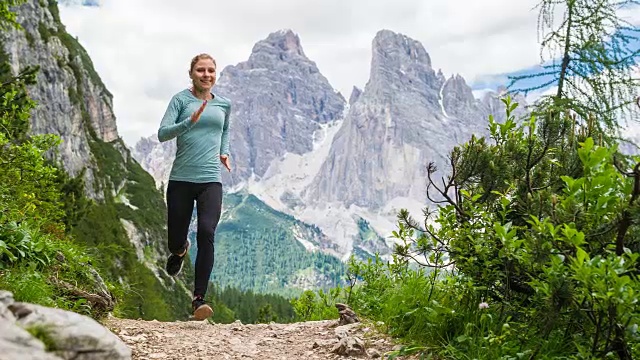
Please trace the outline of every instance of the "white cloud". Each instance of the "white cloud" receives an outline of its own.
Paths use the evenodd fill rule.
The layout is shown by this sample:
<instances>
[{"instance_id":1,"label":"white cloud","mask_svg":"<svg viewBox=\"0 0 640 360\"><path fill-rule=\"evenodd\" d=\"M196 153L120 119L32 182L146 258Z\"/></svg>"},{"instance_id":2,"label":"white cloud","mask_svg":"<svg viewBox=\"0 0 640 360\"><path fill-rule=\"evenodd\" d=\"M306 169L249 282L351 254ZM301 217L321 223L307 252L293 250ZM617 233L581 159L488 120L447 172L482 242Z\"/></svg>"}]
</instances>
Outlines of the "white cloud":
<instances>
[{"instance_id":1,"label":"white cloud","mask_svg":"<svg viewBox=\"0 0 640 360\"><path fill-rule=\"evenodd\" d=\"M276 30L290 28L299 35L305 52L318 66L334 87L348 97L353 85L363 87L368 79L372 40L378 30L385 28L402 33L421 42L431 56L434 67L442 69L446 74L459 73L470 82L484 75L514 71L537 64L540 60L537 39L537 0L429 0L307 0L274 0L270 1L242 0L218 2L194 0L103 0L100 7L61 6L60 13L68 31L77 36L92 57L95 67L114 96L114 104L120 133L130 145L141 136L147 136L155 132L170 96L188 85L187 69L191 57L197 53L208 52L215 56L220 68L246 60L254 44Z\"/></svg>"}]
</instances>

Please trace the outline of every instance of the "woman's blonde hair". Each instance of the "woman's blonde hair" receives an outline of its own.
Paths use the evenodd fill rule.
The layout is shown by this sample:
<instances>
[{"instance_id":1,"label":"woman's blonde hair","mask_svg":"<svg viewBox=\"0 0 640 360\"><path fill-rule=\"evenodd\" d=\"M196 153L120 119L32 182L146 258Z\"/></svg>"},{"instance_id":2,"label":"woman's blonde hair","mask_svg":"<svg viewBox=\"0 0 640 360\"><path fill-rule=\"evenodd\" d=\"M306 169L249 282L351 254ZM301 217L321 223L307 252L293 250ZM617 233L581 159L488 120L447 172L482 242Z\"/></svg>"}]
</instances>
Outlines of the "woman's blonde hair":
<instances>
[{"instance_id":1,"label":"woman's blonde hair","mask_svg":"<svg viewBox=\"0 0 640 360\"><path fill-rule=\"evenodd\" d=\"M199 60L206 59L210 59L215 64L213 65L217 67L217 65L215 60L211 55L204 53L203 53L196 55L191 61L191 63L189 73L191 73L192 72L194 67Z\"/></svg>"}]
</instances>

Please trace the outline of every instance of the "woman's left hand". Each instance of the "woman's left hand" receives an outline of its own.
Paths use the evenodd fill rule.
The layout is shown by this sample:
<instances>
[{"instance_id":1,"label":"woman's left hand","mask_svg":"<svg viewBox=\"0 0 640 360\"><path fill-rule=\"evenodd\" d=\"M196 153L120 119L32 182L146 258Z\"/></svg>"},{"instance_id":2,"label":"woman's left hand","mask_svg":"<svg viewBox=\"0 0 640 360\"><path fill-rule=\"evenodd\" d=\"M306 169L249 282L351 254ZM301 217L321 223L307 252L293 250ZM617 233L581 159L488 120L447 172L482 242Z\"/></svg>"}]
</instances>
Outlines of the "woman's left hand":
<instances>
[{"instance_id":1,"label":"woman's left hand","mask_svg":"<svg viewBox=\"0 0 640 360\"><path fill-rule=\"evenodd\" d=\"M228 156L226 155L220 155L220 160L222 164L226 167L229 172L231 171L230 161Z\"/></svg>"}]
</instances>

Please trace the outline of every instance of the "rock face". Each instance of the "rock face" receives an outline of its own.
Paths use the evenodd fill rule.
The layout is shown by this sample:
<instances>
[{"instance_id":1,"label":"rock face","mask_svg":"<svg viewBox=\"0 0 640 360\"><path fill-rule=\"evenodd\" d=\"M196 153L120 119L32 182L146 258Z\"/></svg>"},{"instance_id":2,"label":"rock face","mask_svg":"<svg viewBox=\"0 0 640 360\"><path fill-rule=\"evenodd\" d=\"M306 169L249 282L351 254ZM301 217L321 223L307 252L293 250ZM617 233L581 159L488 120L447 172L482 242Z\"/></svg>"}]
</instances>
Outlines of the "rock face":
<instances>
[{"instance_id":1,"label":"rock face","mask_svg":"<svg viewBox=\"0 0 640 360\"><path fill-rule=\"evenodd\" d=\"M85 181L88 187L87 192L90 197L102 198L101 190L96 188L96 169L95 160L89 144L92 132L97 139L108 143L118 139L116 121L112 109L112 98L92 68L87 67L88 57L83 49L75 46L75 40L66 33L57 16L57 8L55 4L48 7L42 6L38 0L30 0L17 8L18 21L24 30L13 30L3 32L0 37L4 50L9 56L15 74L29 66L38 65L41 69L38 74L37 83L30 91L30 96L39 104L32 114L31 125L31 132L42 134L47 133L59 135L62 141L59 151L59 158L69 174L75 176L86 168Z\"/></svg>"},{"instance_id":2,"label":"rock face","mask_svg":"<svg viewBox=\"0 0 640 360\"><path fill-rule=\"evenodd\" d=\"M0 358L5 359L59 360L63 359L92 360L122 360L131 359L131 350L116 336L107 329L91 318L72 312L25 303L14 303L12 293L0 290Z\"/></svg>"},{"instance_id":3,"label":"rock face","mask_svg":"<svg viewBox=\"0 0 640 360\"><path fill-rule=\"evenodd\" d=\"M331 122L341 117L345 106L345 99L331 87L327 80L319 71L315 63L307 58L303 50L299 37L290 30L283 30L269 35L266 39L256 43L248 60L237 65L226 67L215 90L231 100L233 108L230 142L236 168L229 183L233 184L246 180L254 174L259 178L264 175L272 161L287 152L297 154L307 153L313 149L313 133L320 129L320 124Z\"/></svg>"},{"instance_id":4,"label":"rock face","mask_svg":"<svg viewBox=\"0 0 640 360\"><path fill-rule=\"evenodd\" d=\"M166 190L166 186L171 170L171 166L176 154L176 140L160 143L156 135L152 135L147 138L141 138L135 145L131 152L133 157L139 162L142 167L152 175L156 183L162 190ZM236 166L234 162L233 166Z\"/></svg>"},{"instance_id":5,"label":"rock face","mask_svg":"<svg viewBox=\"0 0 640 360\"><path fill-rule=\"evenodd\" d=\"M484 103L475 99L470 88L461 76L455 76L445 80L442 73L433 69L431 59L420 43L405 36L386 30L379 31L373 41L370 79L362 93L352 105L341 129L336 136L328 156L314 180L307 188L305 198L308 203L319 205L323 202L341 202L347 207L354 205L371 209L380 209L396 198L408 198L420 203L426 203L426 165L433 160L442 168L448 152L457 144L486 128L486 115L491 111Z\"/></svg>"}]
</instances>

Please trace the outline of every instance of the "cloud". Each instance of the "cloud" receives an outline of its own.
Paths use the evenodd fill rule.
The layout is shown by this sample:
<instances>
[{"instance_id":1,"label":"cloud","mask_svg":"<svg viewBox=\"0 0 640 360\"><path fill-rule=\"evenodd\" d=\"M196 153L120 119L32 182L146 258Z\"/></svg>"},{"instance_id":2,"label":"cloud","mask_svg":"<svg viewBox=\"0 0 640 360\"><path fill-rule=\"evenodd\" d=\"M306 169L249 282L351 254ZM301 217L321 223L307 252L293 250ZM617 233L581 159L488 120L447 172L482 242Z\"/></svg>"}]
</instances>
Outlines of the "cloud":
<instances>
[{"instance_id":1,"label":"cloud","mask_svg":"<svg viewBox=\"0 0 640 360\"><path fill-rule=\"evenodd\" d=\"M441 68L445 74L459 73L470 82L488 74L503 74L536 65L540 61L537 39L537 0L432 0L428 1L418 0L274 0L270 1L240 0L217 2L194 0L114 0L90 1L100 6L81 6L83 0L67 0L60 5L61 17L69 32L76 36L89 53L97 70L114 96L114 104L120 133L129 144L155 132L171 95L188 85L187 71L191 56L201 52L208 52L215 56L220 68L246 60L254 44L272 32L285 28L291 29L299 35L305 52L318 66L334 87L348 97L353 86L363 87L368 81L372 39L381 28L402 33L421 42L429 53L436 69Z\"/></svg>"}]
</instances>

